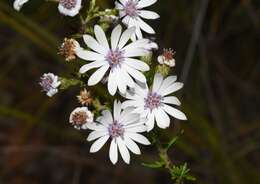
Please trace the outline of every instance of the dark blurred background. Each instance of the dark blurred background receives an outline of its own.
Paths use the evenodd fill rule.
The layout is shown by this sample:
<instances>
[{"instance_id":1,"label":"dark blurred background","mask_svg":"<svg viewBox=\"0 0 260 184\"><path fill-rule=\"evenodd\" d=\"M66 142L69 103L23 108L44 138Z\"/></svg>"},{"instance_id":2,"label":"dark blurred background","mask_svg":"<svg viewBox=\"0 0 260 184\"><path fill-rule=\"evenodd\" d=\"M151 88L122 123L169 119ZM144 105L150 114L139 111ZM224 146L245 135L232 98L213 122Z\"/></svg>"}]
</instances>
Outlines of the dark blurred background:
<instances>
[{"instance_id":1,"label":"dark blurred background","mask_svg":"<svg viewBox=\"0 0 260 184\"><path fill-rule=\"evenodd\" d=\"M156 30L157 41L161 48L172 48L177 51L176 57L177 65L172 72L178 75L180 80L185 82L185 88L178 95L183 103L182 109L187 115L189 120L185 122L173 122L171 128L163 131L164 135L170 137L183 128L184 132L178 144L168 153L175 164L186 162L191 169L191 173L198 179L195 183L204 184L255 184L260 183L260 112L259 108L260 102L260 45L260 0L159 0L151 9L158 12L161 16L160 20L154 21L149 21ZM57 55L57 48L61 43L64 37L78 32L79 28L78 17L72 18L65 17L59 14L56 3L32 0L25 4L20 13L13 10L12 5L13 1L7 0L0 0L0 7L0 118L0 183L17 184L39 183L46 184L70 183L74 184L89 183L128 184L132 183L153 184L166 184L171 183L170 176L165 170L154 170L141 166L142 162L151 161L157 159L157 152L154 147L143 148L143 156L132 156L132 164L128 166L121 162L114 167L109 161L107 146L96 154L89 154L90 143L85 142L88 133L74 130L68 123L68 118L71 111L79 105L75 96L80 90L76 87L58 94L50 99L42 92L38 84L39 78L44 72L51 72L61 75L68 75L71 71L70 65ZM100 8L113 8L113 0L98 0Z\"/></svg>"}]
</instances>

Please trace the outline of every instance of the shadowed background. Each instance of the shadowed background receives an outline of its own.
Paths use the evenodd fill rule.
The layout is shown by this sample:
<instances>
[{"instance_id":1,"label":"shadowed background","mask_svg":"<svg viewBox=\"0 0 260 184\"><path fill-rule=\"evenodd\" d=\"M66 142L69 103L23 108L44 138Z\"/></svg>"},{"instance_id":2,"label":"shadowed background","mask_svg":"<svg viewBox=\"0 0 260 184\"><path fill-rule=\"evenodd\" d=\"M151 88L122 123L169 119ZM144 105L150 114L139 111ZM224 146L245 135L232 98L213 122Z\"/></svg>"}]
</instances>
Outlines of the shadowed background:
<instances>
[{"instance_id":1,"label":"shadowed background","mask_svg":"<svg viewBox=\"0 0 260 184\"><path fill-rule=\"evenodd\" d=\"M178 75L180 80L185 82L185 87L177 95L183 103L182 109L187 115L189 120L185 122L179 122L173 121L170 128L161 132L167 137L171 137L183 128L184 132L176 146L171 149L170 156L175 164L187 162L193 175L198 179L195 183L206 184L255 184L260 183L259 175L260 171L260 118L259 114L260 96L259 82L260 78L260 45L260 0L159 0L151 9L158 12L161 16L160 20L148 22L155 28L157 40L161 48L172 48L177 51L176 57L177 65L171 73ZM0 7L0 121L0 183L22 184L33 183L105 183L112 184L119 183L166 184L171 183L169 174L163 170L154 170L141 166L141 162L147 162L157 159L156 147L142 148L142 156L132 156L131 165L127 166L121 162L115 166L110 163L108 157L108 145L95 154L89 154L89 148L91 144L86 142L87 132L80 132L73 129L68 122L68 118L71 111L78 106L76 96L79 92L79 88L75 87L49 98L42 92L38 82L41 75L46 72L52 72L59 75L69 76L77 64L69 64L57 55L57 49L64 37L77 32L80 28L78 17L72 18L65 17L59 14L56 3L33 0L27 3L19 13L14 11L12 7L12 1L6 0L0 0ZM113 8L113 0L98 0L101 8Z\"/></svg>"}]
</instances>

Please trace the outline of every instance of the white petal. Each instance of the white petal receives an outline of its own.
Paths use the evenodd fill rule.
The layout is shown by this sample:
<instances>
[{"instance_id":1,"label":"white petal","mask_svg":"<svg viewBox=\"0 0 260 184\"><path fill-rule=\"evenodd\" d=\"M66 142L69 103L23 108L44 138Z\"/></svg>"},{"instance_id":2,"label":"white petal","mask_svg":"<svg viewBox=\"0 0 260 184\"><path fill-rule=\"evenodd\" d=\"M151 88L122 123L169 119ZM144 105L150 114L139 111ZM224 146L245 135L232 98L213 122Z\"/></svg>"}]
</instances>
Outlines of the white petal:
<instances>
[{"instance_id":1,"label":"white petal","mask_svg":"<svg viewBox=\"0 0 260 184\"><path fill-rule=\"evenodd\" d=\"M88 123L86 124L88 129L96 131L105 131L108 129L103 125L98 123L92 122L94 123Z\"/></svg>"},{"instance_id":2,"label":"white petal","mask_svg":"<svg viewBox=\"0 0 260 184\"><path fill-rule=\"evenodd\" d=\"M118 152L117 145L115 140L114 138L111 142L109 152L109 157L111 161L113 164L117 163L118 159Z\"/></svg>"},{"instance_id":3,"label":"white petal","mask_svg":"<svg viewBox=\"0 0 260 184\"><path fill-rule=\"evenodd\" d=\"M158 19L160 17L159 14L158 14L155 12L145 10L141 10L140 12L139 10L139 16L143 17L141 18L150 19Z\"/></svg>"},{"instance_id":4,"label":"white petal","mask_svg":"<svg viewBox=\"0 0 260 184\"><path fill-rule=\"evenodd\" d=\"M96 38L100 45L104 46L106 49L109 49L109 45L105 34L103 30L100 26L96 25L95 24L94 31Z\"/></svg>"},{"instance_id":5,"label":"white petal","mask_svg":"<svg viewBox=\"0 0 260 184\"><path fill-rule=\"evenodd\" d=\"M144 145L149 145L151 144L149 140L144 136L140 134L136 133L126 132L125 135L127 136L136 142L137 142Z\"/></svg>"},{"instance_id":6,"label":"white petal","mask_svg":"<svg viewBox=\"0 0 260 184\"><path fill-rule=\"evenodd\" d=\"M155 118L153 113L152 113L148 116L148 120L145 124L147 125L147 131L150 132L154 127L155 122Z\"/></svg>"},{"instance_id":7,"label":"white petal","mask_svg":"<svg viewBox=\"0 0 260 184\"><path fill-rule=\"evenodd\" d=\"M180 120L187 120L187 119L186 115L182 112L172 107L165 104L164 103L163 108L169 115L170 115Z\"/></svg>"},{"instance_id":8,"label":"white petal","mask_svg":"<svg viewBox=\"0 0 260 184\"><path fill-rule=\"evenodd\" d=\"M116 101L115 99L114 103L114 107L112 108L114 108L113 113L114 111L114 119L117 120L119 119L121 111L121 102L120 101Z\"/></svg>"},{"instance_id":9,"label":"white petal","mask_svg":"<svg viewBox=\"0 0 260 184\"><path fill-rule=\"evenodd\" d=\"M118 137L116 140L118 145L119 151L125 163L129 164L130 162L130 155L128 150L124 142L121 137Z\"/></svg>"},{"instance_id":10,"label":"white petal","mask_svg":"<svg viewBox=\"0 0 260 184\"><path fill-rule=\"evenodd\" d=\"M144 32L151 34L155 34L155 33L154 29L140 18L138 16L137 20L140 27Z\"/></svg>"},{"instance_id":11,"label":"white petal","mask_svg":"<svg viewBox=\"0 0 260 184\"><path fill-rule=\"evenodd\" d=\"M84 60L91 61L100 60L104 60L104 56L102 55L91 51L85 50L81 48L82 49L77 49L76 51L76 55L80 58Z\"/></svg>"},{"instance_id":12,"label":"white petal","mask_svg":"<svg viewBox=\"0 0 260 184\"><path fill-rule=\"evenodd\" d=\"M162 102L169 104L178 105L178 106L182 104L181 103L178 98L177 98L173 96L168 96L170 97L164 97Z\"/></svg>"},{"instance_id":13,"label":"white petal","mask_svg":"<svg viewBox=\"0 0 260 184\"><path fill-rule=\"evenodd\" d=\"M91 86L95 85L102 80L102 79L109 68L109 67L108 63L107 65L105 65L100 68L94 73L92 74L88 81L88 85Z\"/></svg>"},{"instance_id":14,"label":"white petal","mask_svg":"<svg viewBox=\"0 0 260 184\"><path fill-rule=\"evenodd\" d=\"M124 67L129 74L134 78L140 82L142 83L146 83L146 79L144 75L142 75L144 74L132 68L125 65L124 66Z\"/></svg>"},{"instance_id":15,"label":"white petal","mask_svg":"<svg viewBox=\"0 0 260 184\"><path fill-rule=\"evenodd\" d=\"M115 2L115 5L116 9L122 10L124 7L122 6L123 5L117 2Z\"/></svg>"},{"instance_id":16,"label":"white petal","mask_svg":"<svg viewBox=\"0 0 260 184\"><path fill-rule=\"evenodd\" d=\"M122 81L126 83L125 84L131 88L134 88L135 84L135 82L133 80L124 68L122 66L121 70L122 76ZM125 92L122 94L125 94L126 90Z\"/></svg>"},{"instance_id":17,"label":"white petal","mask_svg":"<svg viewBox=\"0 0 260 184\"><path fill-rule=\"evenodd\" d=\"M116 78L118 88L120 92L120 93L125 94L126 92L127 84L126 82L128 81L124 81L125 77L123 72L121 72L121 69L118 69L116 74L117 76L117 80Z\"/></svg>"},{"instance_id":18,"label":"white petal","mask_svg":"<svg viewBox=\"0 0 260 184\"><path fill-rule=\"evenodd\" d=\"M112 114L109 110L103 110L102 113L102 123L105 125L112 124L113 123L113 119Z\"/></svg>"},{"instance_id":19,"label":"white petal","mask_svg":"<svg viewBox=\"0 0 260 184\"><path fill-rule=\"evenodd\" d=\"M149 40L147 39L142 39L135 41L129 44L122 49L126 51L124 52L129 52L134 49L137 49L142 48L142 49L146 48L149 44Z\"/></svg>"},{"instance_id":20,"label":"white petal","mask_svg":"<svg viewBox=\"0 0 260 184\"><path fill-rule=\"evenodd\" d=\"M108 80L108 90L111 95L114 96L117 90L117 86L116 79L117 81L116 76L116 71L110 70L110 72Z\"/></svg>"},{"instance_id":21,"label":"white petal","mask_svg":"<svg viewBox=\"0 0 260 184\"><path fill-rule=\"evenodd\" d=\"M85 42L88 47L97 52L103 55L106 55L108 51L108 49L107 49L96 41L92 36L88 35L83 35L84 42Z\"/></svg>"},{"instance_id":22,"label":"white petal","mask_svg":"<svg viewBox=\"0 0 260 184\"><path fill-rule=\"evenodd\" d=\"M88 64L84 65L81 67L79 72L82 73L84 73L94 68L98 68L106 64L107 62L103 60L101 61L95 61Z\"/></svg>"},{"instance_id":23,"label":"white petal","mask_svg":"<svg viewBox=\"0 0 260 184\"><path fill-rule=\"evenodd\" d=\"M174 83L167 88L160 90L159 93L164 96L168 95L177 91L183 87L183 83L177 82Z\"/></svg>"},{"instance_id":24,"label":"white petal","mask_svg":"<svg viewBox=\"0 0 260 184\"><path fill-rule=\"evenodd\" d=\"M127 137L124 138L125 144L129 150L135 154L140 155L141 153L141 152L137 144L129 138Z\"/></svg>"},{"instance_id":25,"label":"white petal","mask_svg":"<svg viewBox=\"0 0 260 184\"><path fill-rule=\"evenodd\" d=\"M125 63L129 66L137 70L140 70L146 72L144 71L149 71L150 69L149 65L142 61L135 59L130 58L126 58L124 61L124 63Z\"/></svg>"},{"instance_id":26,"label":"white petal","mask_svg":"<svg viewBox=\"0 0 260 184\"><path fill-rule=\"evenodd\" d=\"M108 134L107 136L104 136L95 141L92 145L90 149L90 153L94 153L100 150L107 141L109 138Z\"/></svg>"},{"instance_id":27,"label":"white petal","mask_svg":"<svg viewBox=\"0 0 260 184\"><path fill-rule=\"evenodd\" d=\"M129 49L125 52L124 56L127 57L134 57L145 56L150 53L149 52L147 49L143 48L131 48L133 49Z\"/></svg>"},{"instance_id":28,"label":"white petal","mask_svg":"<svg viewBox=\"0 0 260 184\"><path fill-rule=\"evenodd\" d=\"M154 92L158 92L161 86L163 81L163 77L160 73L156 73L154 77L152 91Z\"/></svg>"},{"instance_id":29,"label":"white petal","mask_svg":"<svg viewBox=\"0 0 260 184\"><path fill-rule=\"evenodd\" d=\"M170 76L165 79L164 80L159 91L160 92L164 90L174 83L175 81L176 83L177 77L175 76Z\"/></svg>"},{"instance_id":30,"label":"white petal","mask_svg":"<svg viewBox=\"0 0 260 184\"><path fill-rule=\"evenodd\" d=\"M111 46L114 51L117 47L122 31L122 29L121 25L119 25L115 27L112 32L111 37Z\"/></svg>"},{"instance_id":31,"label":"white petal","mask_svg":"<svg viewBox=\"0 0 260 184\"><path fill-rule=\"evenodd\" d=\"M92 132L91 132L87 138L87 141L92 141L101 137L108 135L108 132L106 131L94 131Z\"/></svg>"},{"instance_id":32,"label":"white petal","mask_svg":"<svg viewBox=\"0 0 260 184\"><path fill-rule=\"evenodd\" d=\"M157 2L157 0L140 0L137 6L138 8L139 9L150 6Z\"/></svg>"},{"instance_id":33,"label":"white petal","mask_svg":"<svg viewBox=\"0 0 260 184\"><path fill-rule=\"evenodd\" d=\"M124 101L122 104L122 108L124 109L128 107L134 107L138 106L138 105L135 100L126 100L128 101Z\"/></svg>"},{"instance_id":34,"label":"white petal","mask_svg":"<svg viewBox=\"0 0 260 184\"><path fill-rule=\"evenodd\" d=\"M147 126L143 125L138 125L140 126L133 126L130 128L129 129L126 125L127 129L128 130L126 131L131 132L139 133L147 131Z\"/></svg>"},{"instance_id":35,"label":"white petal","mask_svg":"<svg viewBox=\"0 0 260 184\"><path fill-rule=\"evenodd\" d=\"M158 127L162 128L163 129L164 129L170 126L170 119L168 115L160 108L156 109L155 110L155 117Z\"/></svg>"},{"instance_id":36,"label":"white petal","mask_svg":"<svg viewBox=\"0 0 260 184\"><path fill-rule=\"evenodd\" d=\"M136 27L135 29L135 27L131 27L129 28L125 31L123 33L120 39L118 46L119 49L123 48L128 41L135 32Z\"/></svg>"}]
</instances>

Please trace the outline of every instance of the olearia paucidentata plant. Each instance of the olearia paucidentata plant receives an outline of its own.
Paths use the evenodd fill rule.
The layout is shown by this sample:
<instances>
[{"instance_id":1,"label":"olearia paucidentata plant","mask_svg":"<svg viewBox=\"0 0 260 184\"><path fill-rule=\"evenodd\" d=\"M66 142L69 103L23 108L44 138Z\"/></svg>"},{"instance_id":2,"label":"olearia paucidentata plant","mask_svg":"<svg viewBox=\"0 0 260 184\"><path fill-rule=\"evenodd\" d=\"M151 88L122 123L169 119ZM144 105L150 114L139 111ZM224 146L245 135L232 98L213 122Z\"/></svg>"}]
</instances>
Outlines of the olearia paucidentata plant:
<instances>
[{"instance_id":1,"label":"olearia paucidentata plant","mask_svg":"<svg viewBox=\"0 0 260 184\"><path fill-rule=\"evenodd\" d=\"M182 183L186 180L195 180L190 174L186 164L177 166L169 158L168 151L177 140L178 136L173 137L167 144L161 143L158 131L170 127L170 117L180 120L187 120L186 114L172 106L181 106L181 101L171 94L183 88L183 83L177 81L177 77L170 74L171 68L175 66L174 51L170 49L163 49L163 53L155 60L154 51L159 49L155 40L147 39L155 33L154 29L144 21L160 18L156 12L147 10L149 6L155 4L158 0L116 0L114 9L101 10L94 0L88 0L84 3L80 0L51 0L58 4L58 11L65 16L78 16L81 24L79 32L67 36L59 48L58 53L68 62L74 62L81 60L86 63L79 67L71 78L60 77L52 73L44 73L39 83L43 90L50 97L54 96L60 90L67 90L72 86L78 86L80 91L77 96L79 104L70 114L69 122L75 129L91 131L86 140L93 142L89 152L94 153L100 150L106 142L110 140L109 156L111 163L116 164L118 160L118 152L125 163L130 164L130 152L140 156L141 152L137 143L144 145L155 145L159 154L159 161L142 165L152 168L164 168L168 170L175 183ZM14 7L18 11L29 0L15 0ZM149 138L145 137L145 132Z\"/></svg>"}]
</instances>

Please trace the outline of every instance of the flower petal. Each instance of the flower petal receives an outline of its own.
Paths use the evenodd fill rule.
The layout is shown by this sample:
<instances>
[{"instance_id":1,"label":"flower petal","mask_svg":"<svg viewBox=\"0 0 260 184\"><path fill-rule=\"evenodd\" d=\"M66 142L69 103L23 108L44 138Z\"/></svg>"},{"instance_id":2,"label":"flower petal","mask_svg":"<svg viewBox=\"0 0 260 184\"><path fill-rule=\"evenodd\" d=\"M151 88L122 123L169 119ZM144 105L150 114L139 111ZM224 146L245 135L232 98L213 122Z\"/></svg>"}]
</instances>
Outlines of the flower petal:
<instances>
[{"instance_id":1,"label":"flower petal","mask_svg":"<svg viewBox=\"0 0 260 184\"><path fill-rule=\"evenodd\" d=\"M81 73L85 73L90 70L94 68L98 68L106 64L107 62L103 60L99 61L95 61L88 64L84 65L81 67L79 72Z\"/></svg>"},{"instance_id":2,"label":"flower petal","mask_svg":"<svg viewBox=\"0 0 260 184\"><path fill-rule=\"evenodd\" d=\"M138 6L138 9L144 8L152 5L158 1L156 0L140 0L138 3L137 8Z\"/></svg>"},{"instance_id":3,"label":"flower petal","mask_svg":"<svg viewBox=\"0 0 260 184\"><path fill-rule=\"evenodd\" d=\"M147 33L151 34L155 34L155 32L153 28L146 23L140 18L139 17L137 18L138 24L142 30L146 32Z\"/></svg>"},{"instance_id":4,"label":"flower petal","mask_svg":"<svg viewBox=\"0 0 260 184\"><path fill-rule=\"evenodd\" d=\"M170 120L169 116L165 113L165 111L160 108L156 109L155 110L155 117L158 127L162 128L163 129L164 129L170 126Z\"/></svg>"},{"instance_id":5,"label":"flower petal","mask_svg":"<svg viewBox=\"0 0 260 184\"><path fill-rule=\"evenodd\" d=\"M95 141L90 148L90 153L94 153L100 150L107 141L109 138L108 134L107 136L104 136Z\"/></svg>"},{"instance_id":6,"label":"flower petal","mask_svg":"<svg viewBox=\"0 0 260 184\"><path fill-rule=\"evenodd\" d=\"M135 27L131 27L129 28L125 31L123 33L120 39L118 46L119 49L122 49L131 37L135 32L136 27L135 29Z\"/></svg>"},{"instance_id":7,"label":"flower petal","mask_svg":"<svg viewBox=\"0 0 260 184\"><path fill-rule=\"evenodd\" d=\"M152 91L154 92L158 92L163 82L163 77L160 73L156 73L154 77Z\"/></svg>"},{"instance_id":8,"label":"flower petal","mask_svg":"<svg viewBox=\"0 0 260 184\"><path fill-rule=\"evenodd\" d=\"M177 91L183 87L183 83L177 82L176 82L172 84L167 88L163 88L159 90L159 93L164 96L168 95Z\"/></svg>"},{"instance_id":9,"label":"flower petal","mask_svg":"<svg viewBox=\"0 0 260 184\"><path fill-rule=\"evenodd\" d=\"M119 119L121 112L121 105L122 105L120 101L115 100L114 102L114 106L113 109L114 107L113 113L114 111L114 119L117 120Z\"/></svg>"},{"instance_id":10,"label":"flower petal","mask_svg":"<svg viewBox=\"0 0 260 184\"><path fill-rule=\"evenodd\" d=\"M125 144L129 150L135 154L140 155L141 153L141 152L137 144L129 138L128 137L124 137Z\"/></svg>"},{"instance_id":11,"label":"flower petal","mask_svg":"<svg viewBox=\"0 0 260 184\"><path fill-rule=\"evenodd\" d=\"M149 145L151 144L149 140L144 136L140 134L137 133L127 132L124 134L127 136L136 142L137 142L144 145Z\"/></svg>"},{"instance_id":12,"label":"flower petal","mask_svg":"<svg viewBox=\"0 0 260 184\"><path fill-rule=\"evenodd\" d=\"M92 141L104 136L108 135L108 132L106 131L94 131L90 133L87 138L87 141Z\"/></svg>"},{"instance_id":13,"label":"flower petal","mask_svg":"<svg viewBox=\"0 0 260 184\"><path fill-rule=\"evenodd\" d=\"M119 137L116 139L119 150L120 153L125 163L129 164L130 162L130 154L124 142L121 137Z\"/></svg>"},{"instance_id":14,"label":"flower petal","mask_svg":"<svg viewBox=\"0 0 260 184\"><path fill-rule=\"evenodd\" d=\"M165 103L169 104L178 105L178 106L182 104L181 103L178 98L173 96L168 96L170 97L164 97L162 102Z\"/></svg>"},{"instance_id":15,"label":"flower petal","mask_svg":"<svg viewBox=\"0 0 260 184\"><path fill-rule=\"evenodd\" d=\"M116 80L117 80L116 78L117 74L116 76L116 71L114 70L110 70L110 73L108 79L108 90L111 95L114 96L117 90L117 85Z\"/></svg>"},{"instance_id":16,"label":"flower petal","mask_svg":"<svg viewBox=\"0 0 260 184\"><path fill-rule=\"evenodd\" d=\"M93 52L91 51L85 50L81 48L76 50L76 55L80 58L84 60L90 61L103 60L104 60L104 56L98 53Z\"/></svg>"},{"instance_id":17,"label":"flower petal","mask_svg":"<svg viewBox=\"0 0 260 184\"><path fill-rule=\"evenodd\" d=\"M134 78L140 82L142 83L146 83L146 79L144 75L142 75L144 74L126 65L124 65L124 67L129 74Z\"/></svg>"},{"instance_id":18,"label":"flower petal","mask_svg":"<svg viewBox=\"0 0 260 184\"><path fill-rule=\"evenodd\" d=\"M114 51L116 49L122 32L122 27L123 26L119 25L115 27L112 32L111 37L111 46Z\"/></svg>"},{"instance_id":19,"label":"flower petal","mask_svg":"<svg viewBox=\"0 0 260 184\"><path fill-rule=\"evenodd\" d=\"M95 72L92 74L88 81L88 85L91 86L95 85L102 80L102 79L109 68L109 65L107 64L105 65L100 68Z\"/></svg>"},{"instance_id":20,"label":"flower petal","mask_svg":"<svg viewBox=\"0 0 260 184\"><path fill-rule=\"evenodd\" d=\"M96 41L92 36L88 35L83 35L84 42L85 42L88 47L97 52L103 55L106 55L108 51L108 49L107 49Z\"/></svg>"},{"instance_id":21,"label":"flower petal","mask_svg":"<svg viewBox=\"0 0 260 184\"><path fill-rule=\"evenodd\" d=\"M114 138L111 142L109 152L109 157L112 163L115 164L117 163L118 159L118 152L117 145L115 140Z\"/></svg>"},{"instance_id":22,"label":"flower petal","mask_svg":"<svg viewBox=\"0 0 260 184\"><path fill-rule=\"evenodd\" d=\"M103 30L99 25L95 25L94 27L94 31L96 38L100 45L101 45L107 49L109 49L109 45L105 34Z\"/></svg>"},{"instance_id":23,"label":"flower petal","mask_svg":"<svg viewBox=\"0 0 260 184\"><path fill-rule=\"evenodd\" d=\"M159 14L158 14L155 12L146 10L142 10L140 11L139 12L139 16L140 16L145 19L158 19L160 17Z\"/></svg>"},{"instance_id":24,"label":"flower petal","mask_svg":"<svg viewBox=\"0 0 260 184\"><path fill-rule=\"evenodd\" d=\"M186 115L182 112L168 105L164 104L163 107L164 110L170 115L180 120L187 120L187 119Z\"/></svg>"}]
</instances>

